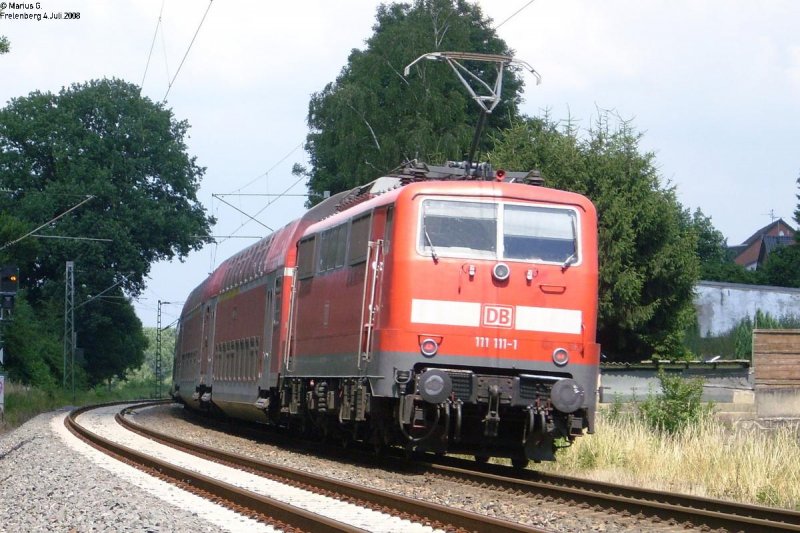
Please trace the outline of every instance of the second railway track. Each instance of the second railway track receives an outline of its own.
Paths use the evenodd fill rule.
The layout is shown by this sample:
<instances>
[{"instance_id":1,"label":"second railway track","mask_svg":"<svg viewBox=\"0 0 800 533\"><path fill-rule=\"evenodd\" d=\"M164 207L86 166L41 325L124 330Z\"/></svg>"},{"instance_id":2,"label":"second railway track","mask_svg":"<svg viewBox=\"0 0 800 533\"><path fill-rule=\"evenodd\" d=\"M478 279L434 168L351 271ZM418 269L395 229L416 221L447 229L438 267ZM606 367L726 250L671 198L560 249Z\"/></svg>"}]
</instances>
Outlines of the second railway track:
<instances>
[{"instance_id":1,"label":"second railway track","mask_svg":"<svg viewBox=\"0 0 800 533\"><path fill-rule=\"evenodd\" d=\"M738 531L800 531L800 512L795 511L639 488L532 471L518 471L498 465L479 465L474 462L446 457L429 462L415 461L411 463L402 458L382 457L379 463L385 468L399 471L413 469L440 478L511 493L533 495L605 512L627 516L640 516L655 523L672 524L677 528L692 527L705 530ZM154 438L181 440L155 431ZM128 422L144 433L153 431ZM220 460L229 455L214 449L213 454L222 454ZM479 530L480 528L466 526L466 529Z\"/></svg>"},{"instance_id":2,"label":"second railway track","mask_svg":"<svg viewBox=\"0 0 800 533\"><path fill-rule=\"evenodd\" d=\"M530 532L543 530L389 493L223 452L178 439L134 424L118 413L117 421L136 433L177 448L196 456L272 479L278 479L287 484L354 503L361 507L442 530L451 531L509 531ZM180 466L107 439L82 426L77 418L90 409L82 409L74 412L67 418L66 424L71 430L101 449L184 487L223 503L228 507L244 514L275 525L279 528L310 531L363 531L370 526L350 524L296 507Z\"/></svg>"}]
</instances>

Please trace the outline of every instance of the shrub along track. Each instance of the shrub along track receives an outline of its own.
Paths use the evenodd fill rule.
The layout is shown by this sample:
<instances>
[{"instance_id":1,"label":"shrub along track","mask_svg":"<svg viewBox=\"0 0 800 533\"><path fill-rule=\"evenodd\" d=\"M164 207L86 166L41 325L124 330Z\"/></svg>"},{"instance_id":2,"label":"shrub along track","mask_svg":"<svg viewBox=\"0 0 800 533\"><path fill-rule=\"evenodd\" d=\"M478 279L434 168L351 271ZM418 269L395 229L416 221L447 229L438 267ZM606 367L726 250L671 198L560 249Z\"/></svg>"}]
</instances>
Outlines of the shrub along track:
<instances>
[{"instance_id":1,"label":"shrub along track","mask_svg":"<svg viewBox=\"0 0 800 533\"><path fill-rule=\"evenodd\" d=\"M121 414L132 408L128 407L116 416L116 420L129 430L185 452L321 494L338 498L359 505L449 531L538 532L543 530L417 500L260 461L187 442L130 422ZM111 441L81 426L76 420L79 415L97 407L93 406L74 410L64 421L71 432L100 450L153 475L243 514L283 529L320 532L339 531L359 531L363 530L246 490L171 464ZM136 408L155 405L163 402L138 404Z\"/></svg>"},{"instance_id":2,"label":"shrub along track","mask_svg":"<svg viewBox=\"0 0 800 533\"><path fill-rule=\"evenodd\" d=\"M723 531L800 532L800 512L715 499L620 485L528 470L521 470L501 465L481 464L469 460L452 457L439 457L429 454L418 456L410 461L401 454L383 455L379 458L365 454L363 449L348 451L337 450L332 454L329 447L317 446L312 452L329 457L334 454L338 458L391 470L420 472L435 477L511 493L534 495L579 508L615 513L625 516L637 516L658 523ZM277 433L245 425L217 422L210 418L192 417L204 425L213 425L219 430L263 441L267 438L279 441L281 445L298 448L297 439L288 439ZM160 433L158 438L174 439ZM308 441L300 445L307 447ZM138 426L143 431L151 431Z\"/></svg>"}]
</instances>

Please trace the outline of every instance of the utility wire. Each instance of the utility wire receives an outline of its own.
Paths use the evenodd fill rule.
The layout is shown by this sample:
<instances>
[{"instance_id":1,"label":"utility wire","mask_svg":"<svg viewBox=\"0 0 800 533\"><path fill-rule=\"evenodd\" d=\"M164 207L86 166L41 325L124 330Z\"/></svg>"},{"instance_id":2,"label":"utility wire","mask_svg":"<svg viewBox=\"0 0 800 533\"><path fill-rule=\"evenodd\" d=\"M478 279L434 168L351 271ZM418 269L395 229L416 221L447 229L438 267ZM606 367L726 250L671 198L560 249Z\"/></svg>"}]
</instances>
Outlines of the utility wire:
<instances>
[{"instance_id":1,"label":"utility wire","mask_svg":"<svg viewBox=\"0 0 800 533\"><path fill-rule=\"evenodd\" d=\"M303 147L303 143L302 142L293 148L282 158L265 172L259 175L246 184L237 189L229 194L237 193L244 189L248 187L263 177L268 176L271 171L273 170L291 156L294 152Z\"/></svg>"},{"instance_id":2,"label":"utility wire","mask_svg":"<svg viewBox=\"0 0 800 533\"><path fill-rule=\"evenodd\" d=\"M143 87L144 83L148 70L155 43L162 20L162 16L165 3L165 0L162 0L161 6L157 22L147 60L145 69L140 87Z\"/></svg>"},{"instance_id":3,"label":"utility wire","mask_svg":"<svg viewBox=\"0 0 800 533\"><path fill-rule=\"evenodd\" d=\"M113 242L113 239L99 238L77 237L62 236L33 234L31 237L38 238L60 239L69 240L81 240L88 241L109 242Z\"/></svg>"},{"instance_id":4,"label":"utility wire","mask_svg":"<svg viewBox=\"0 0 800 533\"><path fill-rule=\"evenodd\" d=\"M36 228L30 232L15 240L7 243L0 247L0 251L10 246L19 242L27 237L32 235L41 229L56 221L84 204L94 198L94 195L89 195L82 201L76 205L52 219Z\"/></svg>"},{"instance_id":5,"label":"utility wire","mask_svg":"<svg viewBox=\"0 0 800 533\"><path fill-rule=\"evenodd\" d=\"M251 216L247 215L253 220L260 223L255 217L261 214L264 210L299 183L305 176L302 176L297 180L274 199L270 201L255 214ZM230 234L234 235L250 221L247 221L243 223ZM216 244L220 244L228 239L224 239ZM217 197L218 200L223 201L221 198Z\"/></svg>"},{"instance_id":6,"label":"utility wire","mask_svg":"<svg viewBox=\"0 0 800 533\"><path fill-rule=\"evenodd\" d=\"M514 13L499 24L494 28L495 30L499 29L499 28L518 14L533 3L536 0L530 0L529 2L519 9Z\"/></svg>"},{"instance_id":7,"label":"utility wire","mask_svg":"<svg viewBox=\"0 0 800 533\"><path fill-rule=\"evenodd\" d=\"M184 63L201 28L204 22L212 4L214 0L209 0L209 3L205 12L186 51L172 80L169 84L165 95L162 101L162 104L166 102L167 98L172 87Z\"/></svg>"},{"instance_id":8,"label":"utility wire","mask_svg":"<svg viewBox=\"0 0 800 533\"><path fill-rule=\"evenodd\" d=\"M126 279L124 277L112 285L102 291L96 295L90 298L74 308L76 310L96 299L99 298L107 292L119 285Z\"/></svg>"}]
</instances>

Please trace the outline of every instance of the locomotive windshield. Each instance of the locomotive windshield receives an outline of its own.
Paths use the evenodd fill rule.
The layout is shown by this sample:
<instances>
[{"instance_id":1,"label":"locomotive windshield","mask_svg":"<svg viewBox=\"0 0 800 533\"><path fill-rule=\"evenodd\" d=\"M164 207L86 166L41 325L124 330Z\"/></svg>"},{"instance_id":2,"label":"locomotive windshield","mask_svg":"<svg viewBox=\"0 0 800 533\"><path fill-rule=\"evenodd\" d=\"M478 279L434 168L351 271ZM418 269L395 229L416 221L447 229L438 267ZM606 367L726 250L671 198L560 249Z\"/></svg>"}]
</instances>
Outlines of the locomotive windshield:
<instances>
[{"instance_id":1,"label":"locomotive windshield","mask_svg":"<svg viewBox=\"0 0 800 533\"><path fill-rule=\"evenodd\" d=\"M418 241L420 251L434 255L471 258L501 259L536 262L570 264L578 262L577 229L577 213L570 209L498 202L478 202L428 199L422 202L422 217Z\"/></svg>"}]
</instances>

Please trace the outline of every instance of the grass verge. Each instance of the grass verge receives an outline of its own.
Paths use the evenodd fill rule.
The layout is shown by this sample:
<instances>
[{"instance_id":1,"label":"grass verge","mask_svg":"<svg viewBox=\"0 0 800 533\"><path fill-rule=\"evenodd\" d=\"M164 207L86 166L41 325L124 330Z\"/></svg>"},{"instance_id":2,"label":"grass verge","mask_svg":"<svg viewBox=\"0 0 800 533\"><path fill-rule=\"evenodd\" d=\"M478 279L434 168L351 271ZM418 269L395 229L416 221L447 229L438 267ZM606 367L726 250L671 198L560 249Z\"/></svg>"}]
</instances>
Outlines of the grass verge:
<instances>
[{"instance_id":1,"label":"grass verge","mask_svg":"<svg viewBox=\"0 0 800 533\"><path fill-rule=\"evenodd\" d=\"M597 433L577 439L573 447L560 451L557 463L536 465L537 469L589 478L597 480L710 497L800 510L800 427L787 427L768 431L752 428L731 427L708 416L672 434L653 430L640 418L634 415L610 416L606 413L598 420Z\"/></svg>"},{"instance_id":2,"label":"grass verge","mask_svg":"<svg viewBox=\"0 0 800 533\"><path fill-rule=\"evenodd\" d=\"M111 387L100 386L88 391L76 392L74 400L72 392L59 389L47 390L29 387L6 381L5 386L5 410L0 421L0 434L10 431L41 413L55 410L67 406L79 406L109 402L149 398L153 397L154 384L131 381L115 383Z\"/></svg>"}]
</instances>

